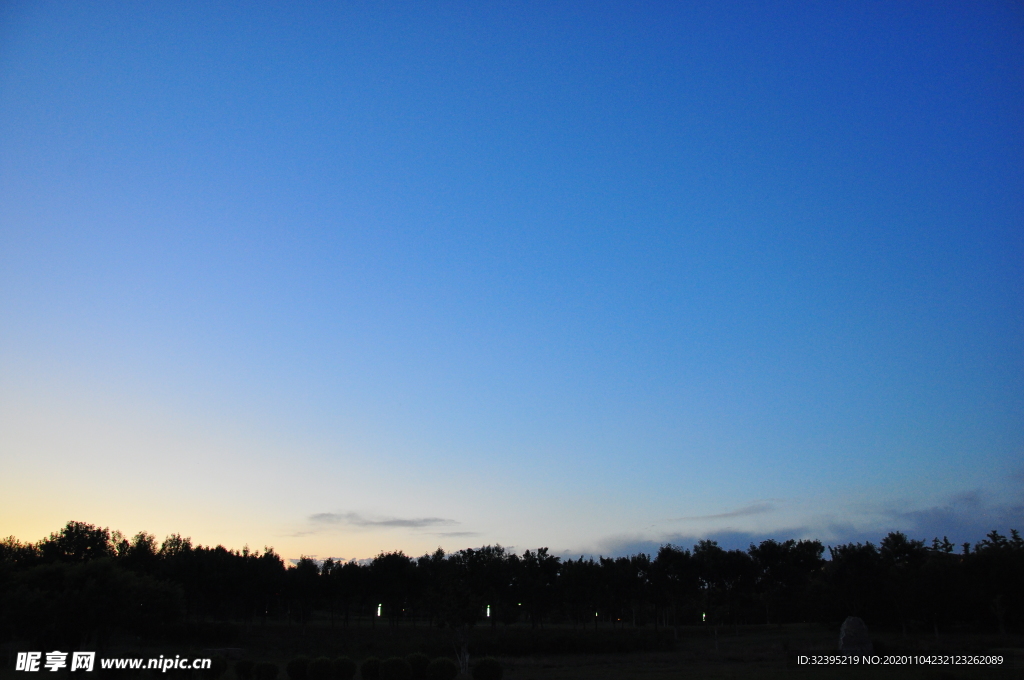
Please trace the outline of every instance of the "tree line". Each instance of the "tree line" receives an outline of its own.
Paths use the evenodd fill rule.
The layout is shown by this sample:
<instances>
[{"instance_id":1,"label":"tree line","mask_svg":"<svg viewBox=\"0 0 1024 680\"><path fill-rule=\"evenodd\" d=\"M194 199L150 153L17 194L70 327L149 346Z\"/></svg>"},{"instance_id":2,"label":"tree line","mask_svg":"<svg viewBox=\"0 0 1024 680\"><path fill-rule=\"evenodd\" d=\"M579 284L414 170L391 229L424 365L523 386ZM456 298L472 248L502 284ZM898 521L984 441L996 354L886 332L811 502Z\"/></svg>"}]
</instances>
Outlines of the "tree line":
<instances>
[{"instance_id":1,"label":"tree line","mask_svg":"<svg viewBox=\"0 0 1024 680\"><path fill-rule=\"evenodd\" d=\"M38 543L24 543L12 537L0 541L0 632L5 640L30 640L63 645L100 644L118 630L141 637L157 637L187 622L229 621L255 625L271 622L303 626L428 626L463 631L474 626L571 626L578 629L749 625L814 621L834 624L853 614L874 625L934 631L967 626L1005 633L1024 624L1024 541L1015 529L1007 537L994 530L979 542L958 547L943 538L927 543L894 531L880 541L826 547L818 540L765 540L744 550L728 550L707 539L689 548L663 544L656 553L614 557L563 559L542 548L517 554L498 545L412 557L400 552L384 552L367 561L314 560L305 556L290 566L272 549L256 550L201 546L175 533L160 542L144 531L130 538L83 522L71 522Z\"/></svg>"}]
</instances>

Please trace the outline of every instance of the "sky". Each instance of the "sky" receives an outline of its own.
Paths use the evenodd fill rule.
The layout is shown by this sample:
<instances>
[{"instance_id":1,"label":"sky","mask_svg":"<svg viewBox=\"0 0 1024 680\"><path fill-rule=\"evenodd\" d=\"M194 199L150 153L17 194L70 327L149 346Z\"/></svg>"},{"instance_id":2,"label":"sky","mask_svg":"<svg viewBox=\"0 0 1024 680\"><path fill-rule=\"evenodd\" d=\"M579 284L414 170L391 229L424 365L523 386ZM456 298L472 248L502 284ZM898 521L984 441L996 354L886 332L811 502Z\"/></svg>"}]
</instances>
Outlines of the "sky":
<instances>
[{"instance_id":1,"label":"sky","mask_svg":"<svg viewBox=\"0 0 1024 680\"><path fill-rule=\"evenodd\" d=\"M71 520L237 548L273 546L282 556L359 559L398 549L412 555L498 543L520 550L546 546L556 554L621 554L710 537L737 548L768 537L874 541L892 530L965 542L1024 524L1024 7L1014 2L366 2L3 2L0 8L0 533L36 541Z\"/></svg>"}]
</instances>

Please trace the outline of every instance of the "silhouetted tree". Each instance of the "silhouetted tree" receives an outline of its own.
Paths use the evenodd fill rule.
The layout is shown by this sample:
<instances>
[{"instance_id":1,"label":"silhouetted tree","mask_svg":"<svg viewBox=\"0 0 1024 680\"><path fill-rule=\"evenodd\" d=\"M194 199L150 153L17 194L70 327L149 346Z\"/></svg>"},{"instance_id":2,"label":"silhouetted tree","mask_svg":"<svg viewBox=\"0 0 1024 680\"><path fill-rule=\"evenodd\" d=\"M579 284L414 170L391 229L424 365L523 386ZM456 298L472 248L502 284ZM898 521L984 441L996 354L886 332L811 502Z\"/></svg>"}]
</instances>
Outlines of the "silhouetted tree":
<instances>
[{"instance_id":1,"label":"silhouetted tree","mask_svg":"<svg viewBox=\"0 0 1024 680\"><path fill-rule=\"evenodd\" d=\"M920 572L927 558L927 553L923 541L911 540L901 532L891 532L880 542L879 559L884 575L883 587L886 600L892 608L894 616L899 622L905 637L908 622L921 608L924 595L920 589Z\"/></svg>"},{"instance_id":2,"label":"silhouetted tree","mask_svg":"<svg viewBox=\"0 0 1024 680\"><path fill-rule=\"evenodd\" d=\"M0 628L10 637L33 640L43 646L76 648L83 644L104 645L114 631L130 631L135 634L156 634L180 620L182 613L181 594L178 588L150 577L137 575L120 568L108 557L81 562L56 562L36 565L13 574L0 595Z\"/></svg>"},{"instance_id":3,"label":"silhouetted tree","mask_svg":"<svg viewBox=\"0 0 1024 680\"><path fill-rule=\"evenodd\" d=\"M74 521L70 521L58 532L53 533L39 544L39 549L45 561L64 561L79 562L102 557L110 557L114 555L114 550L109 529L97 527L93 525Z\"/></svg>"},{"instance_id":4,"label":"silhouetted tree","mask_svg":"<svg viewBox=\"0 0 1024 680\"><path fill-rule=\"evenodd\" d=\"M1016 529L1007 536L995 531L959 552L946 536L928 544L894 531L876 545L852 543L830 547L827 561L820 541L765 540L745 551L724 549L712 540L700 541L691 550L662 545L653 559L646 554L560 561L545 548L516 555L497 544L445 554L441 549L414 560L401 552L381 553L368 564L302 558L289 569L271 547L256 551L197 545L175 533L161 543L144 531L130 537L82 522L70 522L34 545L9 537L0 541L0 642L28 639L53 648L100 643L118 631L152 639L184 622L198 630L227 621L280 620L307 624L318 611L343 612L346 626L352 613L375 615L379 603L392 628L420 617L451 632L454 650L464 673L469 671L469 631L489 614L492 628L525 615L532 629L568 620L579 626L598 619L640 627L653 619L655 627L707 620L716 636L722 624L820 620L835 624L853 614L875 625L929 624L934 631L962 624L989 626L1005 634L1024 624L1024 541ZM346 679L345 670L321 658L311 680ZM239 680L260 680L246 677L244 663L235 669ZM428 667L424 656L415 667L417 676Z\"/></svg>"},{"instance_id":5,"label":"silhouetted tree","mask_svg":"<svg viewBox=\"0 0 1024 680\"><path fill-rule=\"evenodd\" d=\"M993 617L1001 634L1006 636L1008 624L1020 625L1024 603L1024 542L1017 530L1011 530L1009 539L994 530L974 546L974 551L966 561L969 578L975 585L976 616L980 618Z\"/></svg>"},{"instance_id":6,"label":"silhouetted tree","mask_svg":"<svg viewBox=\"0 0 1024 680\"><path fill-rule=\"evenodd\" d=\"M599 606L598 601L600 578L600 566L592 559L584 560L582 556L577 560L567 560L561 564L559 575L559 589L563 607L567 616L576 625L586 626L591 621L596 627L595 616Z\"/></svg>"},{"instance_id":7,"label":"silhouetted tree","mask_svg":"<svg viewBox=\"0 0 1024 680\"><path fill-rule=\"evenodd\" d=\"M128 569L140 573L151 574L156 573L159 566L158 548L155 537L145 532L138 532L130 541L116 532L113 549L118 563Z\"/></svg>"},{"instance_id":8,"label":"silhouetted tree","mask_svg":"<svg viewBox=\"0 0 1024 680\"><path fill-rule=\"evenodd\" d=\"M557 579L561 559L548 554L548 548L542 547L535 552L525 551L518 563L518 591L531 622L531 627L536 628L553 606Z\"/></svg>"},{"instance_id":9,"label":"silhouetted tree","mask_svg":"<svg viewBox=\"0 0 1024 680\"><path fill-rule=\"evenodd\" d=\"M305 627L317 602L320 589L320 567L312 558L302 556L292 569L288 569L290 600L291 598L291 613L295 620Z\"/></svg>"},{"instance_id":10,"label":"silhouetted tree","mask_svg":"<svg viewBox=\"0 0 1024 680\"><path fill-rule=\"evenodd\" d=\"M825 567L825 574L830 588L828 593L830 601L834 603L831 615L834 619L842 620L847 616L857 616L863 619L870 619L878 613L880 598L879 587L883 579L882 567L879 553L873 544L869 542L864 544L852 543L829 547L831 559Z\"/></svg>"},{"instance_id":11,"label":"silhouetted tree","mask_svg":"<svg viewBox=\"0 0 1024 680\"><path fill-rule=\"evenodd\" d=\"M370 564L370 579L373 594L378 603L383 605L383 613L387 618L391 627L396 626L404 611L412 594L412 587L415 581L414 574L415 564L411 558L400 551L389 553L380 553Z\"/></svg>"},{"instance_id":12,"label":"silhouetted tree","mask_svg":"<svg viewBox=\"0 0 1024 680\"><path fill-rule=\"evenodd\" d=\"M680 616L686 611L692 615L700 596L700 582L695 563L689 550L685 550L671 545L665 545L660 547L651 567L651 581L654 599L659 609L666 615L670 613L673 627L677 638Z\"/></svg>"},{"instance_id":13,"label":"silhouetted tree","mask_svg":"<svg viewBox=\"0 0 1024 680\"><path fill-rule=\"evenodd\" d=\"M779 542L770 539L761 542L758 546L751 545L748 552L753 560L755 579L755 592L764 609L765 623L771 623L773 611L778 622L806 619L806 614L801 601L810 581L824 566L822 555L825 547L818 541L790 540Z\"/></svg>"}]
</instances>

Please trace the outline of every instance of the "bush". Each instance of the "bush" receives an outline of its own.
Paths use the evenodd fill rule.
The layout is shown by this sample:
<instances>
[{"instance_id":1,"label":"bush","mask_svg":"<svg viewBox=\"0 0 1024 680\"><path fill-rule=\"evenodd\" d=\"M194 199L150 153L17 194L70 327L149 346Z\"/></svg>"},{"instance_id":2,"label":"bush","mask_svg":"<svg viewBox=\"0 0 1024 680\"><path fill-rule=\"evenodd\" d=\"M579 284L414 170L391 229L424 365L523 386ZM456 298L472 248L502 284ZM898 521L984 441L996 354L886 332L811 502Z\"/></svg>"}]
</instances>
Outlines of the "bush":
<instances>
[{"instance_id":1,"label":"bush","mask_svg":"<svg viewBox=\"0 0 1024 680\"><path fill-rule=\"evenodd\" d=\"M415 653L406 657L412 671L412 676L414 680L425 680L427 676L426 674L430 659L426 654L420 653Z\"/></svg>"},{"instance_id":2,"label":"bush","mask_svg":"<svg viewBox=\"0 0 1024 680\"><path fill-rule=\"evenodd\" d=\"M334 669L331 660L327 657L319 657L310 661L308 666L307 675L308 680L333 680L334 676Z\"/></svg>"},{"instance_id":3,"label":"bush","mask_svg":"<svg viewBox=\"0 0 1024 680\"><path fill-rule=\"evenodd\" d=\"M260 662L255 665L253 669L253 680L274 680L278 677L279 669L276 664L268 662Z\"/></svg>"},{"instance_id":4,"label":"bush","mask_svg":"<svg viewBox=\"0 0 1024 680\"><path fill-rule=\"evenodd\" d=\"M289 680L307 680L309 665L310 661L307 657L299 656L289 661L286 666L286 670Z\"/></svg>"},{"instance_id":5,"label":"bush","mask_svg":"<svg viewBox=\"0 0 1024 680\"><path fill-rule=\"evenodd\" d=\"M460 670L458 665L454 660L444 657L435 659L428 664L426 677L430 680L454 680L459 674Z\"/></svg>"},{"instance_id":6,"label":"bush","mask_svg":"<svg viewBox=\"0 0 1024 680\"><path fill-rule=\"evenodd\" d=\"M249 660L238 660L235 665L235 675L237 680L253 680L254 661Z\"/></svg>"},{"instance_id":7,"label":"bush","mask_svg":"<svg viewBox=\"0 0 1024 680\"><path fill-rule=\"evenodd\" d=\"M475 680L501 680L503 673L503 669L500 663L492 657L485 657L475 663L472 670L472 678Z\"/></svg>"},{"instance_id":8,"label":"bush","mask_svg":"<svg viewBox=\"0 0 1024 680\"><path fill-rule=\"evenodd\" d=\"M403 657L391 657L382 662L380 668L380 680L412 680L412 669L409 663Z\"/></svg>"},{"instance_id":9,"label":"bush","mask_svg":"<svg viewBox=\"0 0 1024 680\"><path fill-rule=\"evenodd\" d=\"M364 680L379 680L381 663L379 658L375 657L370 657L365 659L360 666L360 677Z\"/></svg>"},{"instance_id":10,"label":"bush","mask_svg":"<svg viewBox=\"0 0 1024 680\"><path fill-rule=\"evenodd\" d=\"M357 664L349 658L344 656L336 658L332 663L333 675L334 680L351 680L355 677L357 670Z\"/></svg>"}]
</instances>

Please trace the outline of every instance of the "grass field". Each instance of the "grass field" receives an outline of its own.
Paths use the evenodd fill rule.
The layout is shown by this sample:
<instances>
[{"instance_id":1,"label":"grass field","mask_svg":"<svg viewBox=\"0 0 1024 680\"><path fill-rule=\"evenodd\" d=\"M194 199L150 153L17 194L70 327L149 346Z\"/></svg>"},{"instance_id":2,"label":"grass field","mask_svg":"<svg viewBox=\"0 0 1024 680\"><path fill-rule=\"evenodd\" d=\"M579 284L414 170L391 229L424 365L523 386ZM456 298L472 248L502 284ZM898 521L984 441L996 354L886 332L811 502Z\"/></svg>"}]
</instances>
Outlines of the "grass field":
<instances>
[{"instance_id":1,"label":"grass field","mask_svg":"<svg viewBox=\"0 0 1024 680\"><path fill-rule=\"evenodd\" d=\"M922 678L1024 678L1024 665L1013 668L1008 665L997 668L944 668L900 667L881 668L789 667L784 660L690 659L682 655L666 653L640 654L626 656L529 658L509 660L505 678L509 680L609 680L617 679L658 680L682 680L699 679L718 680L756 678L772 679L867 678Z\"/></svg>"},{"instance_id":2,"label":"grass field","mask_svg":"<svg viewBox=\"0 0 1024 680\"><path fill-rule=\"evenodd\" d=\"M1001 666L863 666L847 667L798 665L798 655L829 655L835 652L838 631L826 626L806 624L781 626L755 626L715 629L699 627L681 628L677 639L672 631L632 630L600 631L553 627L538 631L523 627L473 630L469 647L473 658L491 654L502 660L506 680L665 680L765 678L772 679L866 678L897 679L1011 678L1024 680L1024 635L1004 637L964 630L937 637L922 631L871 631L877 655L977 654L1000 655L1005 659ZM431 628L354 626L347 629L316 625L305 628L272 625L237 630L238 637L222 648L178 643L140 648L123 639L100 650L101 657L154 657L159 655L214 656L270 661L282 667L278 680L288 680L283 667L293 656L346 655L358 660L370 656L384 657L421 651L433 656L452 656L451 640L446 631ZM21 647L6 645L0 680L25 680L31 674L14 672L13 653ZM151 671L110 671L78 676L156 678L164 674ZM232 662L221 680L236 680ZM583 653L550 652L565 648L587 651ZM33 675L49 677L66 673L41 672ZM190 674L172 671L167 676L186 677ZM632 644L635 651L616 651Z\"/></svg>"}]
</instances>

